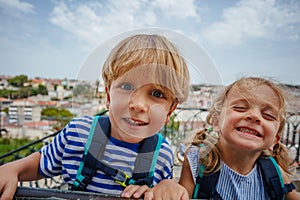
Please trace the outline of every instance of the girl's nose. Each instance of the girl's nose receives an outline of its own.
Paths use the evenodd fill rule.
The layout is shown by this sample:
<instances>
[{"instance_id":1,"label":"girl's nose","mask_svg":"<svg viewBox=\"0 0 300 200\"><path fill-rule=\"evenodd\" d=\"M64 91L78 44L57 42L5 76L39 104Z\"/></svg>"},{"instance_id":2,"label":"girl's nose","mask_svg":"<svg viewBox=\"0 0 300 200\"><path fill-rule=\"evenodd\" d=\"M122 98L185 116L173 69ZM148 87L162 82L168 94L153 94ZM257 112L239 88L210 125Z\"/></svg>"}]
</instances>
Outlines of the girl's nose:
<instances>
[{"instance_id":1,"label":"girl's nose","mask_svg":"<svg viewBox=\"0 0 300 200\"><path fill-rule=\"evenodd\" d=\"M259 124L261 124L262 120L261 121L261 116L260 112L254 109L250 110L249 109L249 112L247 112L246 116L246 120Z\"/></svg>"},{"instance_id":2,"label":"girl's nose","mask_svg":"<svg viewBox=\"0 0 300 200\"><path fill-rule=\"evenodd\" d=\"M148 108L147 107L147 94L144 92L139 90L135 90L132 94L132 95L129 102L129 106L130 110L134 110L138 112L146 112Z\"/></svg>"}]
</instances>

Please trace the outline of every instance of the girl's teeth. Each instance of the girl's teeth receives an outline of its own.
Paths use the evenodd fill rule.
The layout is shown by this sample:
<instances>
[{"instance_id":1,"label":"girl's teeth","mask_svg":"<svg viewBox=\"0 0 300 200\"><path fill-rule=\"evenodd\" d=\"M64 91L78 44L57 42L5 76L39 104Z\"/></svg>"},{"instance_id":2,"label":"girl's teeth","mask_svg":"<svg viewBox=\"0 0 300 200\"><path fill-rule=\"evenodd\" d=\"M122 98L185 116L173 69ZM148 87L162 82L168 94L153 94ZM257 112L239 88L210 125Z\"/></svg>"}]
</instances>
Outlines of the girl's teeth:
<instances>
[{"instance_id":1,"label":"girl's teeth","mask_svg":"<svg viewBox=\"0 0 300 200\"><path fill-rule=\"evenodd\" d=\"M246 128L239 128L239 132L240 130L241 132L253 135L257 136L258 134L256 131L250 130Z\"/></svg>"}]
</instances>

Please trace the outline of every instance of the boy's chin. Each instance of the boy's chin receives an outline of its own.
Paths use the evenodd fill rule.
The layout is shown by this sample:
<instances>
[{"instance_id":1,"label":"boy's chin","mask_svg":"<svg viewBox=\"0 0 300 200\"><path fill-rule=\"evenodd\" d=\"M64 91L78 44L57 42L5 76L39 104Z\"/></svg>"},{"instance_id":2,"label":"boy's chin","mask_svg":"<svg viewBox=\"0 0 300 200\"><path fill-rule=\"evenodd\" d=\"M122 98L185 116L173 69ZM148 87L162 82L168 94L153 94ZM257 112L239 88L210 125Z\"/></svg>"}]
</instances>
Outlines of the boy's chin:
<instances>
[{"instance_id":1,"label":"boy's chin","mask_svg":"<svg viewBox=\"0 0 300 200\"><path fill-rule=\"evenodd\" d=\"M148 131L142 130L137 130L123 131L124 136L129 139L132 140L137 140L135 141L139 140L140 141L146 138L148 138L158 133L160 131L156 129L157 130L146 130Z\"/></svg>"}]
</instances>

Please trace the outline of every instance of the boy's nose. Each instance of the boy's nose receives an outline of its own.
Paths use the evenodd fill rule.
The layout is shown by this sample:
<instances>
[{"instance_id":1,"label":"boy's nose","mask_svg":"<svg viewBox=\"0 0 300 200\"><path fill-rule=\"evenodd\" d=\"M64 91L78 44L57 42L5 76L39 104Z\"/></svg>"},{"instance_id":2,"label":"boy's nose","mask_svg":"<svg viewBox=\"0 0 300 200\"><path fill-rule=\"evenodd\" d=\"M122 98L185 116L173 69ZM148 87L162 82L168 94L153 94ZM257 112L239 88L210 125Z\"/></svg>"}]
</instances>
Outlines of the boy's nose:
<instances>
[{"instance_id":1,"label":"boy's nose","mask_svg":"<svg viewBox=\"0 0 300 200\"><path fill-rule=\"evenodd\" d=\"M131 97L129 102L129 106L130 110L134 110L140 112L146 112L147 110L146 94L144 92L137 90L135 91L134 91Z\"/></svg>"}]
</instances>

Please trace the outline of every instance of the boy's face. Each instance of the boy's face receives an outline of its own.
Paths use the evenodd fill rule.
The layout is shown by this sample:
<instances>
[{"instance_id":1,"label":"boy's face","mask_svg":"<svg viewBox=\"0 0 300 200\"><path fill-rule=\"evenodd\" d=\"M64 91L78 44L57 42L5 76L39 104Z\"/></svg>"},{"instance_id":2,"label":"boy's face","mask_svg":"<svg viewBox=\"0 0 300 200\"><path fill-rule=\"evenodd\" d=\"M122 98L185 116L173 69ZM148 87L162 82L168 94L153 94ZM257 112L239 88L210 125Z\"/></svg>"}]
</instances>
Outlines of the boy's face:
<instances>
[{"instance_id":1,"label":"boy's face","mask_svg":"<svg viewBox=\"0 0 300 200\"><path fill-rule=\"evenodd\" d=\"M133 72L127 72L126 74L112 82L111 86L107 91L107 105L110 112L111 128L111 135L116 138L127 142L136 143L147 137L151 136L159 131L164 124L168 122L170 115L175 108L177 104L173 102L173 100L168 94L168 90L163 89L154 83L154 79L149 78L151 74L137 73L134 69Z\"/></svg>"}]
</instances>

